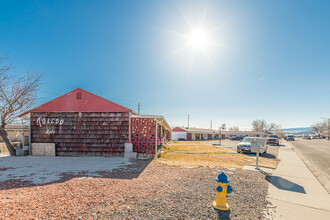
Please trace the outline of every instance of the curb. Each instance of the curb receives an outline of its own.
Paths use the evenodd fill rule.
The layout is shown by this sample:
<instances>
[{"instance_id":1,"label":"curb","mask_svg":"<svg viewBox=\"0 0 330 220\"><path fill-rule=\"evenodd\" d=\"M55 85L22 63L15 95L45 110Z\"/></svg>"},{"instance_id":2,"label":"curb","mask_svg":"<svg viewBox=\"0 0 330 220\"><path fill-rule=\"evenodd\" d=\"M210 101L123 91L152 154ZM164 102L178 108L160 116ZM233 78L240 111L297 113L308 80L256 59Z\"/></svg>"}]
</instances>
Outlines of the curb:
<instances>
[{"instance_id":1,"label":"curb","mask_svg":"<svg viewBox=\"0 0 330 220\"><path fill-rule=\"evenodd\" d=\"M299 157L311 172L318 181L325 189L328 193L329 195L330 193L330 179L329 179L315 166L308 161L300 152L300 151L295 149L293 145L290 145L292 144L288 142L287 144L290 148L294 149L293 150Z\"/></svg>"}]
</instances>

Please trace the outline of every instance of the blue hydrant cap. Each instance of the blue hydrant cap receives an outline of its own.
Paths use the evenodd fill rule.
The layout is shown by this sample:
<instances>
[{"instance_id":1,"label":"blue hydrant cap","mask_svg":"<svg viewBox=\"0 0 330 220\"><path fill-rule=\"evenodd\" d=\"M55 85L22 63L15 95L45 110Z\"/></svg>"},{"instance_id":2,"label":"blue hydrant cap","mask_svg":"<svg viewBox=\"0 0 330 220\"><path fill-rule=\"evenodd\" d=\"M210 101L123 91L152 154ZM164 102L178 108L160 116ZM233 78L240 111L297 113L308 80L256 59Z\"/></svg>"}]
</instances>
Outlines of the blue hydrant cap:
<instances>
[{"instance_id":1,"label":"blue hydrant cap","mask_svg":"<svg viewBox=\"0 0 330 220\"><path fill-rule=\"evenodd\" d=\"M227 176L223 171L222 173L218 175L218 176L215 180L218 182L225 183L229 183L230 182L227 178Z\"/></svg>"}]
</instances>

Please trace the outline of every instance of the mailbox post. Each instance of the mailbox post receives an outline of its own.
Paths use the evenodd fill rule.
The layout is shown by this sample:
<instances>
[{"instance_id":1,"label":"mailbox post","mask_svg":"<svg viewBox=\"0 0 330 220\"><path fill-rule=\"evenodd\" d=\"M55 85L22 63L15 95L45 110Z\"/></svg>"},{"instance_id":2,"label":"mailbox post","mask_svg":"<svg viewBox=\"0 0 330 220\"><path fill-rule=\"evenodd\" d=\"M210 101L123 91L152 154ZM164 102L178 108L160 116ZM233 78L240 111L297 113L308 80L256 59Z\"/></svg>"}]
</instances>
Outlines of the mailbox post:
<instances>
[{"instance_id":1,"label":"mailbox post","mask_svg":"<svg viewBox=\"0 0 330 220\"><path fill-rule=\"evenodd\" d=\"M251 152L257 153L256 154L256 169L259 170L259 164L258 166L259 160L259 155L261 148L261 146L259 142L255 140L254 139L251 143Z\"/></svg>"}]
</instances>

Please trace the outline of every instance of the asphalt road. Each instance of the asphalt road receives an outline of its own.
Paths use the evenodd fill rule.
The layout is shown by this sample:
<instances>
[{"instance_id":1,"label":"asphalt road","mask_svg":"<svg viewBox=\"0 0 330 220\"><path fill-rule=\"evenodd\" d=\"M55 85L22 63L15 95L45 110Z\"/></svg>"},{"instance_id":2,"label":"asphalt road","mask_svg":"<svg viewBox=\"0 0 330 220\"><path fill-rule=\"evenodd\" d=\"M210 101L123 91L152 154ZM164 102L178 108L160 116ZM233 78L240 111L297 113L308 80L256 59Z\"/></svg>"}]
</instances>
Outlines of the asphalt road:
<instances>
[{"instance_id":1,"label":"asphalt road","mask_svg":"<svg viewBox=\"0 0 330 220\"><path fill-rule=\"evenodd\" d=\"M303 160L311 170L318 179L322 182L319 178L319 174L321 174L327 177L329 181L330 179L330 141L324 140L320 140L316 139L310 140L298 139L295 141L290 142L290 143L294 148L296 152L300 155Z\"/></svg>"}]
</instances>

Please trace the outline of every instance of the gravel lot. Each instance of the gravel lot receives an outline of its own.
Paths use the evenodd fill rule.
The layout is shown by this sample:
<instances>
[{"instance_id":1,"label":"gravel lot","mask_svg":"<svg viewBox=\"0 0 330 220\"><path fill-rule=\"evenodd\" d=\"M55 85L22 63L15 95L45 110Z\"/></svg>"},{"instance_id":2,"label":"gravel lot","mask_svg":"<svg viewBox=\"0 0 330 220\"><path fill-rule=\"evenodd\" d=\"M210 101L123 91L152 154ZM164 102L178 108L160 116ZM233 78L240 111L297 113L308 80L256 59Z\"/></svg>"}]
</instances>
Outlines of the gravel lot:
<instances>
[{"instance_id":1,"label":"gravel lot","mask_svg":"<svg viewBox=\"0 0 330 220\"><path fill-rule=\"evenodd\" d=\"M260 173L238 169L222 169L218 167L183 168L164 165L154 161L148 161L134 160L130 165L107 172L96 172L100 177L91 177L83 172L79 174L64 174L61 180L45 185L36 185L31 182L17 180L7 180L0 183L0 219L26 219L31 218L38 219L43 218L60 219L64 218L71 219L151 219L218 219L218 214L209 206L215 198L216 188L215 178L221 170L226 172L235 191L228 198L228 202L231 207L231 211L223 214L221 219L243 219L257 219L262 218L263 212L268 204L266 200L268 185L264 175Z\"/></svg>"}]
</instances>

